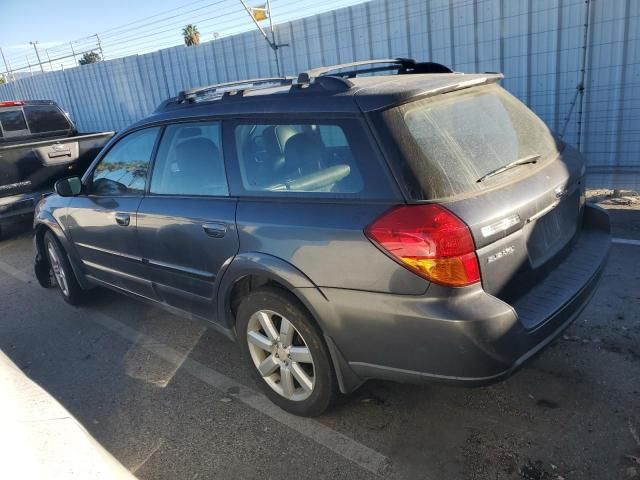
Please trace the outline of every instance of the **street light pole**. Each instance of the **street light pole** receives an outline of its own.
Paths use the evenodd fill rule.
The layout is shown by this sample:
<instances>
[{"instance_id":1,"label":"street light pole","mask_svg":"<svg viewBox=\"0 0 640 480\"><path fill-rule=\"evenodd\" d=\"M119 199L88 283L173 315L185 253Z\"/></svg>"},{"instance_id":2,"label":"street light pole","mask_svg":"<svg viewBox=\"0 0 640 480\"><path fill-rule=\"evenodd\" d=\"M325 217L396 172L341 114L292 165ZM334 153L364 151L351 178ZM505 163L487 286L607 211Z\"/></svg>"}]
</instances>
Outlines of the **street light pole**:
<instances>
[{"instance_id":1,"label":"street light pole","mask_svg":"<svg viewBox=\"0 0 640 480\"><path fill-rule=\"evenodd\" d=\"M40 59L39 53L37 47L38 41L33 41L29 43L32 45L33 45L36 55L40 68L42 73L44 73L44 69L42 63Z\"/></svg>"}]
</instances>

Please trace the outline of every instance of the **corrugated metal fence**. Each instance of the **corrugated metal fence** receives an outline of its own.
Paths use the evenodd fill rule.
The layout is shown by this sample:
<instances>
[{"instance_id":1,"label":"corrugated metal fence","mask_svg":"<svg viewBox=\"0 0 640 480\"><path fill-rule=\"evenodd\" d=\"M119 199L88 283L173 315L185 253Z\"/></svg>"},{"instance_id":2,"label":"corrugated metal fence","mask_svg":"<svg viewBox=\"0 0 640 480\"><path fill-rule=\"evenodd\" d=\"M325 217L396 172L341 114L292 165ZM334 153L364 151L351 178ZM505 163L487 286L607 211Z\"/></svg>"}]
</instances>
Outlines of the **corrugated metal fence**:
<instances>
[{"instance_id":1,"label":"corrugated metal fence","mask_svg":"<svg viewBox=\"0 0 640 480\"><path fill-rule=\"evenodd\" d=\"M280 50L284 73L293 74L315 66L382 57L410 57L441 62L463 72L502 71L505 75L504 86L526 103L570 143L577 146L588 155L590 183L597 186L640 188L640 2L636 0L375 0L366 3L278 25L276 29L277 43L290 45ZM118 130L148 114L164 99L190 87L240 79L276 75L272 51L257 32L249 32L190 47L178 46L148 54L128 57L22 79L0 87L0 99L54 99L67 109L83 131Z\"/></svg>"}]
</instances>

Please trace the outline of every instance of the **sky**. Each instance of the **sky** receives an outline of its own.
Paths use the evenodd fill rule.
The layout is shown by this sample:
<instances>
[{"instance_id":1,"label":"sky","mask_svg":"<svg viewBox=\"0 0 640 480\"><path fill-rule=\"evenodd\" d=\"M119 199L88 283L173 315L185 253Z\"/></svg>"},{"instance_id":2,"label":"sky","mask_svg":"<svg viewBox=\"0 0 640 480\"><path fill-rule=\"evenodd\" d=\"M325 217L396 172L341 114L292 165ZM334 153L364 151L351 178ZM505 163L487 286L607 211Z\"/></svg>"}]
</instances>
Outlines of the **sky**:
<instances>
[{"instance_id":1,"label":"sky","mask_svg":"<svg viewBox=\"0 0 640 480\"><path fill-rule=\"evenodd\" d=\"M250 18L244 10L240 0L118 0L0 0L0 45L12 69L26 71L29 64L36 64L36 54L29 42L36 41L41 61L47 63L44 70L75 66L79 52L99 50L95 33L99 34L104 54L107 59L138 53L144 53L182 43L180 30L188 23L194 23L201 32L201 42L213 40L217 36L223 36L254 28ZM366 0L271 0L274 23L278 23L361 2ZM245 0L251 7L263 4L266 0ZM0 59L0 73L6 69Z\"/></svg>"}]
</instances>

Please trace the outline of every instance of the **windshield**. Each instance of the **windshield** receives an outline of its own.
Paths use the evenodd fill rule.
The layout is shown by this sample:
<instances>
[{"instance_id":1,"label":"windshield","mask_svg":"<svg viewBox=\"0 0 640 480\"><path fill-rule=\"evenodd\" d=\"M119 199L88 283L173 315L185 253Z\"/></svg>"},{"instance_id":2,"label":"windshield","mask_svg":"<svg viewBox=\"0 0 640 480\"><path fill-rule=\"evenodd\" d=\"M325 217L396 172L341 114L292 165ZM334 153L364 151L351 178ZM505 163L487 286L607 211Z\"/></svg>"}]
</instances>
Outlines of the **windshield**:
<instances>
[{"instance_id":1,"label":"windshield","mask_svg":"<svg viewBox=\"0 0 640 480\"><path fill-rule=\"evenodd\" d=\"M402 150L401 156L406 159L400 174L417 200L447 197L479 190L515 174L522 175L523 170L530 169L534 165L523 165L478 183L480 178L502 167L526 158L535 158L543 161L557 153L556 143L548 128L539 118L517 99L497 85L468 89L434 98L428 98L409 103L385 112L386 124L394 126L392 134Z\"/></svg>"}]
</instances>

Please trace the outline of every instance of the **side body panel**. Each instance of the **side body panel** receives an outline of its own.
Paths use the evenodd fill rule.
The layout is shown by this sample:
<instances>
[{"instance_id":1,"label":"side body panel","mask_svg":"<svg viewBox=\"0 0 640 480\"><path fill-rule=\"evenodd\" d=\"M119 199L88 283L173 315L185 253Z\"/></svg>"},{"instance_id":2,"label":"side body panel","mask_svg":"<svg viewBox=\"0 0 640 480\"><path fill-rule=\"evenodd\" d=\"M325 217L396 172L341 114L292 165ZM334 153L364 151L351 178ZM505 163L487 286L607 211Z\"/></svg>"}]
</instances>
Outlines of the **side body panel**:
<instances>
[{"instance_id":1,"label":"side body panel","mask_svg":"<svg viewBox=\"0 0 640 480\"><path fill-rule=\"evenodd\" d=\"M252 252L263 253L282 259L301 271L317 286L414 295L425 293L429 283L410 272L383 253L366 238L364 228L393 204L387 203L369 203L361 201L345 202L329 202L295 199L267 200L253 200L245 198L238 203L237 222L241 252Z\"/></svg>"},{"instance_id":2,"label":"side body panel","mask_svg":"<svg viewBox=\"0 0 640 480\"><path fill-rule=\"evenodd\" d=\"M147 196L142 200L138 213L138 237L144 264L143 276L152 283L157 296L167 304L202 317L212 319L216 311L216 292L222 270L232 259L238 251L238 237L235 225L236 198L207 198L167 196Z\"/></svg>"},{"instance_id":3,"label":"side body panel","mask_svg":"<svg viewBox=\"0 0 640 480\"><path fill-rule=\"evenodd\" d=\"M155 298L151 284L144 276L142 257L137 237L137 210L143 196L108 197L88 196L83 195L73 198L69 205L66 220L67 229L82 261L86 274L134 293L150 298ZM119 224L118 218L128 217L128 224Z\"/></svg>"}]
</instances>

